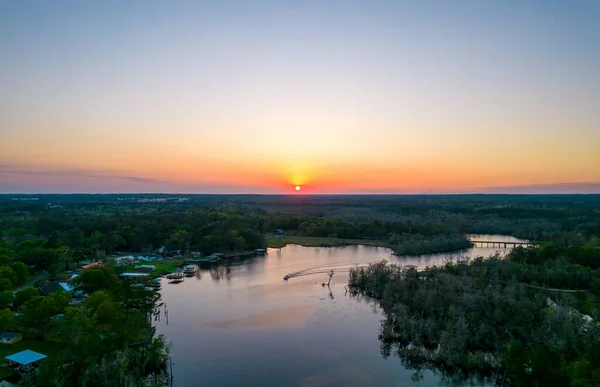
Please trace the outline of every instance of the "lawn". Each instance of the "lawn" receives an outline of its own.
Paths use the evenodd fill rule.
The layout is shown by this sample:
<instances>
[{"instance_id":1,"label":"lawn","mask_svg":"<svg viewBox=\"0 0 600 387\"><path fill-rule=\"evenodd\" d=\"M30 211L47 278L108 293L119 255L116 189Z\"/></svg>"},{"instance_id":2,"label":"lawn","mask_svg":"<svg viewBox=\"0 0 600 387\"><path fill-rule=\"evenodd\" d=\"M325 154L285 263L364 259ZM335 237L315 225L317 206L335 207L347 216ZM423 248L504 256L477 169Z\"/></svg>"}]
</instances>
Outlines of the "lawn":
<instances>
[{"instance_id":1,"label":"lawn","mask_svg":"<svg viewBox=\"0 0 600 387\"><path fill-rule=\"evenodd\" d=\"M309 247L330 247L350 245L363 245L374 246L391 247L386 241L380 240L347 239L341 238L314 237L300 236L284 236L279 238L275 237L267 237L267 241L268 247L279 248L289 244L296 244Z\"/></svg>"}]
</instances>

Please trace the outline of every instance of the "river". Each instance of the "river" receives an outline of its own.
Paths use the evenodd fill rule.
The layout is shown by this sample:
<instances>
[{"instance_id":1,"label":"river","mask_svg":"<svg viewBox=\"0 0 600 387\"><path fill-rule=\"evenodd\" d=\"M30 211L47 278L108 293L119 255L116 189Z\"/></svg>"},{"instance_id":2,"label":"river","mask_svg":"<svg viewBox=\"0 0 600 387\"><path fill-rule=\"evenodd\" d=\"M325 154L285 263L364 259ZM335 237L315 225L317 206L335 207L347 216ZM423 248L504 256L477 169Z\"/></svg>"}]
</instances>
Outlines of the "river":
<instances>
[{"instance_id":1,"label":"river","mask_svg":"<svg viewBox=\"0 0 600 387\"><path fill-rule=\"evenodd\" d=\"M442 384L436 374L425 372L420 382L411 381L412 371L404 369L399 359L392 357L385 359L381 356L378 338L381 312L375 302L349 296L345 291L348 277L347 268L352 265L385 260L404 265L424 266L442 263L448 255L474 257L507 252L507 249L477 247L453 254L439 254L408 257L394 257L388 248L361 246L322 248L289 245L281 249L269 249L266 256L202 267L195 277L189 277L181 284L168 284L164 278L161 295L168 311L168 320L163 313L155 324L158 333L164 334L171 345L174 386L437 386ZM495 235L470 236L474 240L521 241L511 237ZM329 278L325 272L331 268L335 271L330 288L320 285ZM300 274L285 282L282 277L292 273Z\"/></svg>"}]
</instances>

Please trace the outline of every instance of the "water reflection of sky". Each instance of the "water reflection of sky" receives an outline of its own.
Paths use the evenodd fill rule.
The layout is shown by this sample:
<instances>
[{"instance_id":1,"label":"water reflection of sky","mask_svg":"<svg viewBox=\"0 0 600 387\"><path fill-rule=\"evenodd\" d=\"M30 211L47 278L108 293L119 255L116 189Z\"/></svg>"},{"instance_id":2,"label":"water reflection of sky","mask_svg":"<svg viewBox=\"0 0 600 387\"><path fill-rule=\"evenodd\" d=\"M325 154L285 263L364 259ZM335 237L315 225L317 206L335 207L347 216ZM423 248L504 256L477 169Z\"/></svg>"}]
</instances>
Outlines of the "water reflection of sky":
<instances>
[{"instance_id":1,"label":"water reflection of sky","mask_svg":"<svg viewBox=\"0 0 600 387\"><path fill-rule=\"evenodd\" d=\"M321 386L341 385L352 386L379 385L383 386L416 385L411 380L412 371L405 370L397 358L382 359L378 337L381 315L376 303L365 299L351 298L345 293L348 272L336 271L330 288L320 286L328 280L325 273L295 277L286 283L282 278L287 274L308 269L345 266L383 260L421 266L441 263L446 254L417 257L393 257L388 249L363 246L353 246L329 248L310 248L292 245L279 250L271 249L266 256L231 262L225 265L203 265L196 276L187 278L183 283L175 285L163 282L162 296L169 313L168 326L164 314L156 324L158 333L163 333L172 344L175 386L228 386L249 385L272 386ZM488 255L499 249L474 248L460 254L469 256ZM425 373L421 386L438 385L437 378L431 373Z\"/></svg>"}]
</instances>

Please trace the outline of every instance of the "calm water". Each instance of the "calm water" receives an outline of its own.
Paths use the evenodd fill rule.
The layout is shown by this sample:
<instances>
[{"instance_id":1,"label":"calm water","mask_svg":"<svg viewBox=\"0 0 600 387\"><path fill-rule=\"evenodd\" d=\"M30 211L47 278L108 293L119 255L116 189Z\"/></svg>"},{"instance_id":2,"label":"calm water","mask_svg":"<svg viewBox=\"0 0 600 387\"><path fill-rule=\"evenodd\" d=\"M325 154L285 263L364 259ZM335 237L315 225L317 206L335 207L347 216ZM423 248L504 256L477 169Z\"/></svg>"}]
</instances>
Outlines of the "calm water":
<instances>
[{"instance_id":1,"label":"calm water","mask_svg":"<svg viewBox=\"0 0 600 387\"><path fill-rule=\"evenodd\" d=\"M438 377L429 371L419 383L411 381L412 371L403 368L399 359L392 357L385 359L381 356L378 336L381 312L373 301L349 297L345 292L348 275L346 270L349 265L367 263L384 259L404 265L426 266L441 263L448 254L413 257L393 257L387 248L356 246L329 248L313 248L291 245L281 249L269 249L267 256L215 266L202 267L199 273L179 284L168 284L163 280L162 297L168 311L168 325L164 313L156 324L158 333L163 333L172 345L174 386L435 386L440 385ZM498 248L474 248L454 255L476 257L506 251ZM485 235L472 238L502 241L519 241L510 237ZM330 289L320 285L328 280L324 271L336 268ZM287 273L303 273L286 282L282 279Z\"/></svg>"}]
</instances>

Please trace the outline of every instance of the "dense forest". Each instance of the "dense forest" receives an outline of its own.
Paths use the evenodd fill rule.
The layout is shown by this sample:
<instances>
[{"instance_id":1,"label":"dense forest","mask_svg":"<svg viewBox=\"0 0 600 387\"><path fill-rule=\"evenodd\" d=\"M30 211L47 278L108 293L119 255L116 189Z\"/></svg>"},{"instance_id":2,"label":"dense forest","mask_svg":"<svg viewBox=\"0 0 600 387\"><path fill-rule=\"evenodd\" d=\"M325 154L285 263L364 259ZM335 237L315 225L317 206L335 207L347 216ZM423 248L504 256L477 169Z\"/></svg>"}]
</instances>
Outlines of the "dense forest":
<instances>
[{"instance_id":1,"label":"dense forest","mask_svg":"<svg viewBox=\"0 0 600 387\"><path fill-rule=\"evenodd\" d=\"M600 385L600 351L598 321L600 314L600 195L548 196L479 195L391 196L120 195L0 195L0 330L21 332L28 345L36 345L52 355L38 369L38 378L28 384L103 386L161 382L166 376L168 345L153 330L147 318L161 305L158 293L147 290L143 281L139 284L117 280L124 268L114 266L113 254L167 254L170 250L182 255L239 252L262 248L281 235L294 236L297 244L305 238L317 238L327 245L362 242L391 248L398 256L454 251L469 247L468 233L504 234L532 240L541 246L534 249L515 249L508 258L486 257L467 263L453 263L416 272L382 262L350 272L350 283L353 293L379 299L386 316L381 332L383 355L395 354L418 373L425 368L437 369L449 378L491 377L506 385ZM75 291L88 296L75 300L71 292L39 292L45 285L69 279ZM101 260L105 266L81 271L82 263Z\"/></svg>"}]
</instances>

